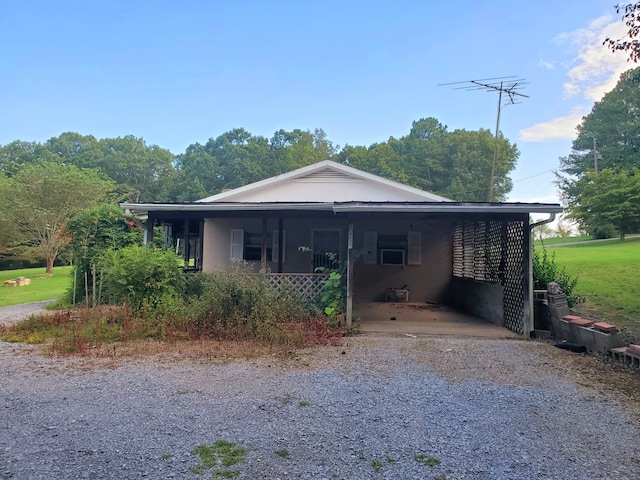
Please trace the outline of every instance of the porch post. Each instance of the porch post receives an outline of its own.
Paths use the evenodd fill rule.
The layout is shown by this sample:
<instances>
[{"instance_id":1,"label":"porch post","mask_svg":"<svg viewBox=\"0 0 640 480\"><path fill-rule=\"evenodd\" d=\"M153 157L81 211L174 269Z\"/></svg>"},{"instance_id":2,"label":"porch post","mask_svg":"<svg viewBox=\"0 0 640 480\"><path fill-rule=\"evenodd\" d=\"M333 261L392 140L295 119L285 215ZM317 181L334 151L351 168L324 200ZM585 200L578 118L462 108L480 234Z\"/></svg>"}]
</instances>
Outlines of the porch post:
<instances>
[{"instance_id":1,"label":"porch post","mask_svg":"<svg viewBox=\"0 0 640 480\"><path fill-rule=\"evenodd\" d=\"M264 216L262 220L262 234L261 257L261 270L266 273L267 265L267 246L266 242L267 238L267 216Z\"/></svg>"},{"instance_id":2,"label":"porch post","mask_svg":"<svg viewBox=\"0 0 640 480\"><path fill-rule=\"evenodd\" d=\"M523 277L524 302L523 315L523 335L529 336L535 328L534 304L533 299L533 280L532 257L532 233L529 227L528 216L527 221L523 220L523 250L524 254L523 263L523 268L524 272Z\"/></svg>"},{"instance_id":3,"label":"porch post","mask_svg":"<svg viewBox=\"0 0 640 480\"><path fill-rule=\"evenodd\" d=\"M278 219L278 273L282 273L283 269L283 258L284 254L283 247L284 242L283 241L283 218L280 216Z\"/></svg>"},{"instance_id":4,"label":"porch post","mask_svg":"<svg viewBox=\"0 0 640 480\"><path fill-rule=\"evenodd\" d=\"M184 263L184 267L187 268L189 267L189 260L190 256L189 245L189 236L190 222L188 218L185 218L184 223L184 251L183 255Z\"/></svg>"},{"instance_id":5,"label":"porch post","mask_svg":"<svg viewBox=\"0 0 640 480\"><path fill-rule=\"evenodd\" d=\"M353 226L353 222L349 220L348 231L348 238L347 261L347 287L346 310L346 329L352 329L352 315L353 293Z\"/></svg>"}]
</instances>

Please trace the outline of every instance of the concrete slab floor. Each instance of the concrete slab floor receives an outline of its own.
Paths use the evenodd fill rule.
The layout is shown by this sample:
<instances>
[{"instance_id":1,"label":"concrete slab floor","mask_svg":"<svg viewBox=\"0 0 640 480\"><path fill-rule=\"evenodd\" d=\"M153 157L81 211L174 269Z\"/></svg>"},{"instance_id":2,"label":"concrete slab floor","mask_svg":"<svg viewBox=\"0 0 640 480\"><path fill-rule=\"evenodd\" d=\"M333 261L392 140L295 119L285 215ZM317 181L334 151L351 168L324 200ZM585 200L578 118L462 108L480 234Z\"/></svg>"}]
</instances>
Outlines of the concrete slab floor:
<instances>
[{"instance_id":1,"label":"concrete slab floor","mask_svg":"<svg viewBox=\"0 0 640 480\"><path fill-rule=\"evenodd\" d=\"M433 335L449 335L496 338L521 338L523 337L503 327L497 326L472 315L456 311L444 305L428 303L403 303L371 302L354 304L353 309L353 318L360 331L364 333L371 332L420 334Z\"/></svg>"}]
</instances>

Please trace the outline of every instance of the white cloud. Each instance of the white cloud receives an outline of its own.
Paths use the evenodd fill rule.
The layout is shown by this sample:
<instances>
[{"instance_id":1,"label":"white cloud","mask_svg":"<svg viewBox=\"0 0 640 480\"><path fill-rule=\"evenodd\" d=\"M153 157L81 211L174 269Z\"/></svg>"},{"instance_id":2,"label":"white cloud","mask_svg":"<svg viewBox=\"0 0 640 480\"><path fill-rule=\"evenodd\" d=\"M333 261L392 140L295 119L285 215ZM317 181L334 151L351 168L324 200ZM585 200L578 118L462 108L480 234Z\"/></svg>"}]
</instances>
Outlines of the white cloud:
<instances>
[{"instance_id":1,"label":"white cloud","mask_svg":"<svg viewBox=\"0 0 640 480\"><path fill-rule=\"evenodd\" d=\"M520 130L519 137L522 141L535 142L558 139L573 138L576 136L576 127L581 123L584 112L583 107L577 106L572 108L571 113L565 116L558 117L549 121L536 124L530 127Z\"/></svg>"},{"instance_id":2,"label":"white cloud","mask_svg":"<svg viewBox=\"0 0 640 480\"><path fill-rule=\"evenodd\" d=\"M568 72L568 80L564 85L564 92L567 97L581 96L586 99L593 101L599 101L605 93L613 89L619 79L620 74L634 66L627 62L627 55L623 52L613 52L602 44L607 37L616 39L624 37L628 28L620 19L609 16L604 16L591 21L587 27L558 35L557 40L563 43L569 43L572 47L577 49L578 54L576 58Z\"/></svg>"},{"instance_id":3,"label":"white cloud","mask_svg":"<svg viewBox=\"0 0 640 480\"><path fill-rule=\"evenodd\" d=\"M545 69L549 70L553 70L555 67L554 63L541 59L540 59L538 63L538 66Z\"/></svg>"}]
</instances>

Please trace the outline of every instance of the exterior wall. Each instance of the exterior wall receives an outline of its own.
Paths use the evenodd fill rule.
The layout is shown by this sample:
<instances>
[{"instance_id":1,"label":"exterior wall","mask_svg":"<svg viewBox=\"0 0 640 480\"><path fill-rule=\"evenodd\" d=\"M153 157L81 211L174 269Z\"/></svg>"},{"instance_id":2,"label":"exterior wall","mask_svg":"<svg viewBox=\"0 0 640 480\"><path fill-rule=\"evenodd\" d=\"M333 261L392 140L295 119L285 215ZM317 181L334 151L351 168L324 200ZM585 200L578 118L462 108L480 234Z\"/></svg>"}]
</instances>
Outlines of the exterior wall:
<instances>
[{"instance_id":1,"label":"exterior wall","mask_svg":"<svg viewBox=\"0 0 640 480\"><path fill-rule=\"evenodd\" d=\"M406 285L410 291L409 302L431 302L444 303L448 301L448 289L451 276L452 252L451 234L454 221L443 217L439 219L433 218L427 221L413 220L393 220L374 218L368 221L354 221L354 247L356 254L354 265L354 301L385 301L387 288L399 288ZM375 231L380 235L406 234L409 230L422 232L421 253L421 264L400 266L392 265L379 265L379 258L374 266L365 264L362 255L357 252L364 252L364 231Z\"/></svg>"},{"instance_id":2,"label":"exterior wall","mask_svg":"<svg viewBox=\"0 0 640 480\"><path fill-rule=\"evenodd\" d=\"M341 260L346 260L346 224L344 220L326 219L283 218L283 227L285 241L284 248L285 252L284 261L282 265L282 273L312 273L312 258L310 252L301 251L300 247L312 247L314 229L339 229L341 236L341 249L340 256ZM232 219L214 218L207 218L204 223L203 264L203 271L230 270L232 266L230 251L232 229L243 229L247 232L256 233L261 233L263 229L263 220L259 218L238 218ZM278 218L269 218L267 222L267 233L278 229ZM272 272L278 272L278 262L267 262L267 267ZM256 271L260 271L261 261L249 261Z\"/></svg>"},{"instance_id":3,"label":"exterior wall","mask_svg":"<svg viewBox=\"0 0 640 480\"><path fill-rule=\"evenodd\" d=\"M500 326L504 326L504 286L482 282L464 278L454 277L451 283L451 295L453 304L483 319Z\"/></svg>"},{"instance_id":4,"label":"exterior wall","mask_svg":"<svg viewBox=\"0 0 640 480\"><path fill-rule=\"evenodd\" d=\"M340 174L333 175L319 175L289 180L287 184L244 192L234 196L233 201L252 202L276 202L285 200L291 202L319 202L374 201L426 201L424 196L416 195L387 186L376 184L360 179Z\"/></svg>"},{"instance_id":5,"label":"exterior wall","mask_svg":"<svg viewBox=\"0 0 640 480\"><path fill-rule=\"evenodd\" d=\"M354 224L354 301L385 301L387 288L398 288L407 285L410 290L410 301L446 303L449 299L449 286L451 275L452 253L452 231L454 220L442 217L425 220L396 220L371 214L371 219L355 219ZM340 233L340 261L347 261L346 255L348 220L330 217L326 218L283 218L283 229L285 236L285 260L282 265L282 273L312 273L312 253L300 251L299 247L312 247L314 229L338 229ZM231 219L209 218L204 222L203 271L228 270L232 267L230 256L231 229L243 229L248 232L257 233L263 232L262 218ZM374 231L381 235L405 235L410 231L422 232L421 245L421 265L381 265L378 258L376 264L365 264L363 257L365 231ZM278 230L278 218L268 218L267 231ZM278 262L266 262L271 272L278 272ZM248 262L257 272L261 266L259 261Z\"/></svg>"}]
</instances>

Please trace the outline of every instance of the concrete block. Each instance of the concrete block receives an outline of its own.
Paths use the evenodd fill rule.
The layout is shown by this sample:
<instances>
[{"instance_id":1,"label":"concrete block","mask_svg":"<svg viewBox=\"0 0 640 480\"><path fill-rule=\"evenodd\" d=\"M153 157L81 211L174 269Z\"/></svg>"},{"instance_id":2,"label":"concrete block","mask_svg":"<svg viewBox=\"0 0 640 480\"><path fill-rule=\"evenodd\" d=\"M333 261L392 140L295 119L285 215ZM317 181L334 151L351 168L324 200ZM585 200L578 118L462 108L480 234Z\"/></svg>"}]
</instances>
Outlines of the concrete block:
<instances>
[{"instance_id":1,"label":"concrete block","mask_svg":"<svg viewBox=\"0 0 640 480\"><path fill-rule=\"evenodd\" d=\"M560 338L562 338L570 342L574 341L571 336L569 322L560 318L558 321L559 326Z\"/></svg>"},{"instance_id":2,"label":"concrete block","mask_svg":"<svg viewBox=\"0 0 640 480\"><path fill-rule=\"evenodd\" d=\"M622 336L620 332L609 333L603 332L593 329L592 331L595 342L595 350L601 353L606 354L612 353L616 348L623 347L625 343Z\"/></svg>"}]
</instances>

